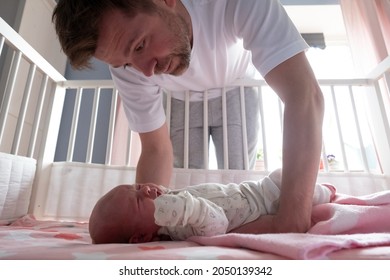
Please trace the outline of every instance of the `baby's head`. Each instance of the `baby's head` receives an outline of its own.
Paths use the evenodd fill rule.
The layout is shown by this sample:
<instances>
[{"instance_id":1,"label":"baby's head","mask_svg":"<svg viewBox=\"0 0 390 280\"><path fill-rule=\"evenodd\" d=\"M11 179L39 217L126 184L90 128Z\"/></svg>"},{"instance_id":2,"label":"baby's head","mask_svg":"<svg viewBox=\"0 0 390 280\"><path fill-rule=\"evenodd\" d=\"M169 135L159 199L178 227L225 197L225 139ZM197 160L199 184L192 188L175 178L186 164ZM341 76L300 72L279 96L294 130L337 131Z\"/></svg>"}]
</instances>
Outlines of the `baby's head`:
<instances>
[{"instance_id":1,"label":"baby's head","mask_svg":"<svg viewBox=\"0 0 390 280\"><path fill-rule=\"evenodd\" d=\"M92 239L95 244L104 243L136 243L153 241L157 236L157 232L160 227L155 224L154 215L155 208L153 200L164 192L163 188L154 184L135 184L133 185L119 185L111 190L98 201L92 211L89 221L89 231Z\"/></svg>"}]
</instances>

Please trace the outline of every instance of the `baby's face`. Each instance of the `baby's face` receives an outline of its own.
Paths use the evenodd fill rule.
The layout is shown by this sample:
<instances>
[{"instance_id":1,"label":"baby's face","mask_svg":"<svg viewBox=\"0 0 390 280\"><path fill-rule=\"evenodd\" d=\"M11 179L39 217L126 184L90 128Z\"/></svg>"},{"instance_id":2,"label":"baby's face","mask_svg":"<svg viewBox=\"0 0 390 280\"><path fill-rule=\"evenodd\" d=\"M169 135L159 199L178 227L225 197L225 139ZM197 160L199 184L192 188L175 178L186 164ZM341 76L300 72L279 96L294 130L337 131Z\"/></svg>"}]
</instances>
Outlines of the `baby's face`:
<instances>
[{"instance_id":1,"label":"baby's face","mask_svg":"<svg viewBox=\"0 0 390 280\"><path fill-rule=\"evenodd\" d=\"M120 243L127 242L131 243L148 242L153 241L157 236L157 232L160 227L155 224L154 215L154 199L165 192L165 188L152 184L136 184L132 185L121 185L114 188L99 200L91 214L89 227L91 235L95 243Z\"/></svg>"},{"instance_id":2,"label":"baby's face","mask_svg":"<svg viewBox=\"0 0 390 280\"><path fill-rule=\"evenodd\" d=\"M130 231L129 243L151 242L157 235L157 231L159 228L155 223L154 214L155 208L154 199L164 193L164 191L160 186L153 184L135 184L128 188L127 194L123 197L124 203L127 203L128 209L127 213L125 213L125 219L128 219Z\"/></svg>"}]
</instances>

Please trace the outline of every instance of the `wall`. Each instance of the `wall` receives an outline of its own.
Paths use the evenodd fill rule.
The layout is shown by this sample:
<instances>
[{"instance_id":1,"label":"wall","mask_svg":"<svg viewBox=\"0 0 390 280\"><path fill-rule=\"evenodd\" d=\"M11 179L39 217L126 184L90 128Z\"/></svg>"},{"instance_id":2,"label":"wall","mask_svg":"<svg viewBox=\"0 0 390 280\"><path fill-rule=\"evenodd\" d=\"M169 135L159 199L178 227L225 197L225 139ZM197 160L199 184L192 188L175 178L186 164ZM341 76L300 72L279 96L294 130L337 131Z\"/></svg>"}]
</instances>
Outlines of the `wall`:
<instances>
[{"instance_id":1,"label":"wall","mask_svg":"<svg viewBox=\"0 0 390 280\"><path fill-rule=\"evenodd\" d=\"M54 67L58 71L64 75L66 64L66 57L62 52L51 19L53 10L55 6L55 0L25 0L25 4L18 33Z\"/></svg>"},{"instance_id":2,"label":"wall","mask_svg":"<svg viewBox=\"0 0 390 280\"><path fill-rule=\"evenodd\" d=\"M3 0L1 1L0 2L0 17L2 18L11 26L16 30L18 30L19 29L21 16L25 2L25 0Z\"/></svg>"},{"instance_id":3,"label":"wall","mask_svg":"<svg viewBox=\"0 0 390 280\"><path fill-rule=\"evenodd\" d=\"M51 64L62 74L65 72L66 62L66 56L62 53L51 19L51 15L56 3L54 0L0 0L0 16L46 59ZM6 55L2 55L2 61L4 61ZM2 65L0 59L0 67Z\"/></svg>"},{"instance_id":4,"label":"wall","mask_svg":"<svg viewBox=\"0 0 390 280\"><path fill-rule=\"evenodd\" d=\"M20 21L24 6L26 0L2 0L0 3L0 17L5 20L8 24L16 30L18 30L20 25ZM11 63L11 59L8 49L4 48L1 54L0 59L0 73L3 73L3 69L8 69L8 65ZM0 89L4 89L6 81L7 76L2 74L0 78ZM3 90L0 90L0 106L4 94Z\"/></svg>"}]
</instances>

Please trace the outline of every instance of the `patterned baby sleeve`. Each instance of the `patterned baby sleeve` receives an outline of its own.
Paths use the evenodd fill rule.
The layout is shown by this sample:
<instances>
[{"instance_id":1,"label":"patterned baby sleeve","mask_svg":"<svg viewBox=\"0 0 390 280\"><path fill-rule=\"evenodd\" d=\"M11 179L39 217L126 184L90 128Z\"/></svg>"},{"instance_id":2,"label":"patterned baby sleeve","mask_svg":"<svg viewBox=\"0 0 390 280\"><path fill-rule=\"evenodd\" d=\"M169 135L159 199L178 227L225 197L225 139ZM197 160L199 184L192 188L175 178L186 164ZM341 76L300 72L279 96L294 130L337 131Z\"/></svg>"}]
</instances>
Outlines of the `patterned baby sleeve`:
<instances>
[{"instance_id":1,"label":"patterned baby sleeve","mask_svg":"<svg viewBox=\"0 0 390 280\"><path fill-rule=\"evenodd\" d=\"M163 195L155 199L156 210L155 208L155 215L156 223L161 226L170 227L169 232L180 237L181 240L195 235L200 236L211 236L226 233L228 226L228 221L223 209L212 202L203 198L193 196L189 193L185 191L176 194Z\"/></svg>"},{"instance_id":2,"label":"patterned baby sleeve","mask_svg":"<svg viewBox=\"0 0 390 280\"><path fill-rule=\"evenodd\" d=\"M172 194L165 194L160 196L155 199L155 211L154 216L157 224L161 226L165 226L170 227L174 226L183 225L183 218L185 207L186 201L180 197L176 195Z\"/></svg>"}]
</instances>

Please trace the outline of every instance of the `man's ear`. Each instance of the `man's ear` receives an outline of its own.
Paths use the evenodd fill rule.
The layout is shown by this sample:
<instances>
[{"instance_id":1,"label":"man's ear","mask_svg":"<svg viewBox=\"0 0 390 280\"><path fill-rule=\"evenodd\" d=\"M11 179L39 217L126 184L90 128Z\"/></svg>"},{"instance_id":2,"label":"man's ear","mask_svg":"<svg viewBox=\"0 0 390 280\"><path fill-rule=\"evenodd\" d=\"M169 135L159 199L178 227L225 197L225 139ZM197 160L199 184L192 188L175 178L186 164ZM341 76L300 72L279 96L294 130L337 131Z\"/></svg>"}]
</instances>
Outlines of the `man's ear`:
<instances>
[{"instance_id":1,"label":"man's ear","mask_svg":"<svg viewBox=\"0 0 390 280\"><path fill-rule=\"evenodd\" d=\"M170 8L174 8L177 4L177 0L154 0L154 3L157 5L162 5L162 4Z\"/></svg>"},{"instance_id":2,"label":"man's ear","mask_svg":"<svg viewBox=\"0 0 390 280\"><path fill-rule=\"evenodd\" d=\"M140 241L140 237L142 237L138 234L135 234L129 238L129 243L142 243L142 241Z\"/></svg>"},{"instance_id":3,"label":"man's ear","mask_svg":"<svg viewBox=\"0 0 390 280\"><path fill-rule=\"evenodd\" d=\"M177 0L164 0L169 7L174 8L177 4Z\"/></svg>"}]
</instances>

